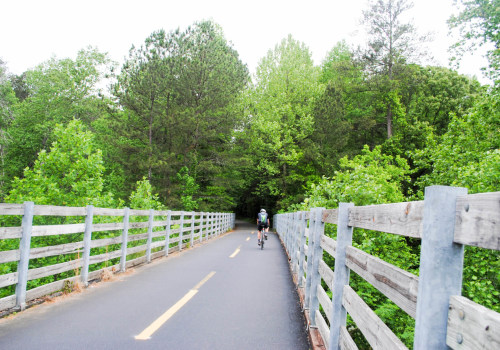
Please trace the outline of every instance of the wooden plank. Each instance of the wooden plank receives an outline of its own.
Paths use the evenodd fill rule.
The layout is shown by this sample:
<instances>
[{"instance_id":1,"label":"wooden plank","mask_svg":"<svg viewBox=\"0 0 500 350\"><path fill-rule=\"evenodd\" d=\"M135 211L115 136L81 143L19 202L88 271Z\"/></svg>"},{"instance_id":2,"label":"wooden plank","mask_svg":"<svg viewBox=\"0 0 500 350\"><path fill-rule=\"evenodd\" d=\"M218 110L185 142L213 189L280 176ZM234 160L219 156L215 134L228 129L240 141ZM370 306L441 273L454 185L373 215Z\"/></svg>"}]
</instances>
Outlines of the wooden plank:
<instances>
[{"instance_id":1,"label":"wooden plank","mask_svg":"<svg viewBox=\"0 0 500 350\"><path fill-rule=\"evenodd\" d=\"M130 212L130 216L145 216L149 217L149 210L132 210L131 208Z\"/></svg>"},{"instance_id":2,"label":"wooden plank","mask_svg":"<svg viewBox=\"0 0 500 350\"><path fill-rule=\"evenodd\" d=\"M131 234L128 236L128 240L129 242L141 240L147 239L148 235L147 233L142 233L144 234Z\"/></svg>"},{"instance_id":3,"label":"wooden plank","mask_svg":"<svg viewBox=\"0 0 500 350\"><path fill-rule=\"evenodd\" d=\"M127 252L127 256L128 255L144 251L147 249L147 245L145 244L143 245L142 245L135 247L128 248Z\"/></svg>"},{"instance_id":4,"label":"wooden plank","mask_svg":"<svg viewBox=\"0 0 500 350\"><path fill-rule=\"evenodd\" d=\"M122 222L119 222L115 223L103 223L93 224L92 227L92 231L94 232L107 231L119 230L123 230L124 226L124 223Z\"/></svg>"},{"instance_id":5,"label":"wooden plank","mask_svg":"<svg viewBox=\"0 0 500 350\"><path fill-rule=\"evenodd\" d=\"M328 286L331 289L333 285L334 275L334 271L322 260L320 260L319 267L319 269L320 275L325 282Z\"/></svg>"},{"instance_id":6,"label":"wooden plank","mask_svg":"<svg viewBox=\"0 0 500 350\"><path fill-rule=\"evenodd\" d=\"M166 233L166 230L161 230L163 231L157 231L153 232L152 237L153 238L161 237L165 237Z\"/></svg>"},{"instance_id":7,"label":"wooden plank","mask_svg":"<svg viewBox=\"0 0 500 350\"><path fill-rule=\"evenodd\" d=\"M151 247L151 249L154 249L160 247L164 247L165 243L164 241L155 241L157 242L152 242Z\"/></svg>"},{"instance_id":8,"label":"wooden plank","mask_svg":"<svg viewBox=\"0 0 500 350\"><path fill-rule=\"evenodd\" d=\"M309 228L306 227L304 231L304 235L305 237L309 237Z\"/></svg>"},{"instance_id":9,"label":"wooden plank","mask_svg":"<svg viewBox=\"0 0 500 350\"><path fill-rule=\"evenodd\" d=\"M93 215L96 216L123 216L124 214L124 209L120 209L102 208L95 208L97 207L93 208Z\"/></svg>"},{"instance_id":10,"label":"wooden plank","mask_svg":"<svg viewBox=\"0 0 500 350\"><path fill-rule=\"evenodd\" d=\"M55 225L48 225L32 226L32 237L43 236L57 235L64 234L83 233L85 229L85 223L77 224Z\"/></svg>"},{"instance_id":11,"label":"wooden plank","mask_svg":"<svg viewBox=\"0 0 500 350\"><path fill-rule=\"evenodd\" d=\"M95 248L107 246L115 244L119 244L121 243L123 239L122 235L111 238L109 238L94 240L92 240L90 246L91 248Z\"/></svg>"},{"instance_id":12,"label":"wooden plank","mask_svg":"<svg viewBox=\"0 0 500 350\"><path fill-rule=\"evenodd\" d=\"M456 216L454 236L454 241L461 244L480 247L495 250L500 250L500 192L494 192L492 193L485 193L462 196L457 198L456 209Z\"/></svg>"},{"instance_id":13,"label":"wooden plank","mask_svg":"<svg viewBox=\"0 0 500 350\"><path fill-rule=\"evenodd\" d=\"M358 350L357 346L351 337L346 327L345 326L341 326L340 333L340 349L345 350Z\"/></svg>"},{"instance_id":14,"label":"wooden plank","mask_svg":"<svg viewBox=\"0 0 500 350\"><path fill-rule=\"evenodd\" d=\"M0 239L16 239L21 238L22 234L22 227L20 226L18 227L0 227Z\"/></svg>"},{"instance_id":15,"label":"wooden plank","mask_svg":"<svg viewBox=\"0 0 500 350\"><path fill-rule=\"evenodd\" d=\"M168 222L166 221L168 220L160 220L156 221L153 221L153 223L152 227L166 226Z\"/></svg>"},{"instance_id":16,"label":"wooden plank","mask_svg":"<svg viewBox=\"0 0 500 350\"><path fill-rule=\"evenodd\" d=\"M376 288L412 317L416 318L416 305L418 290L418 277L378 258L372 256L356 248L349 246L346 250L346 266L362 277Z\"/></svg>"},{"instance_id":17,"label":"wooden plank","mask_svg":"<svg viewBox=\"0 0 500 350\"><path fill-rule=\"evenodd\" d=\"M33 280L63 272L76 269L82 266L83 259L76 259L71 261L42 267L28 270L28 280Z\"/></svg>"},{"instance_id":18,"label":"wooden plank","mask_svg":"<svg viewBox=\"0 0 500 350\"><path fill-rule=\"evenodd\" d=\"M43 285L32 289L27 291L26 296L27 301L36 299L63 289L66 283L74 283L80 279L80 275L71 277Z\"/></svg>"},{"instance_id":19,"label":"wooden plank","mask_svg":"<svg viewBox=\"0 0 500 350\"><path fill-rule=\"evenodd\" d=\"M321 246L323 249L325 251L333 257L335 258L336 254L336 246L337 244L335 240L331 238L324 235L322 235L321 240Z\"/></svg>"},{"instance_id":20,"label":"wooden plank","mask_svg":"<svg viewBox=\"0 0 500 350\"><path fill-rule=\"evenodd\" d=\"M315 315L316 325L322 338L325 345L325 348L328 349L329 347L330 330L326 322L323 317L319 311L320 310L315 310Z\"/></svg>"},{"instance_id":21,"label":"wooden plank","mask_svg":"<svg viewBox=\"0 0 500 350\"><path fill-rule=\"evenodd\" d=\"M338 222L338 209L325 209L327 210L323 210L322 219L322 221L326 223L337 224Z\"/></svg>"},{"instance_id":22,"label":"wooden plank","mask_svg":"<svg viewBox=\"0 0 500 350\"><path fill-rule=\"evenodd\" d=\"M143 228L147 228L149 223L147 222L149 221L144 221L146 222L130 222L129 225L129 229L136 229Z\"/></svg>"},{"instance_id":23,"label":"wooden plank","mask_svg":"<svg viewBox=\"0 0 500 350\"><path fill-rule=\"evenodd\" d=\"M86 207L68 207L64 206L42 205L34 205L34 215L37 216L86 216Z\"/></svg>"},{"instance_id":24,"label":"wooden plank","mask_svg":"<svg viewBox=\"0 0 500 350\"><path fill-rule=\"evenodd\" d=\"M23 204L5 203L1 203L0 206L0 215L23 215L24 213L24 206Z\"/></svg>"},{"instance_id":25,"label":"wooden plank","mask_svg":"<svg viewBox=\"0 0 500 350\"><path fill-rule=\"evenodd\" d=\"M16 304L16 295L11 295L0 299L0 310L5 310L14 307Z\"/></svg>"},{"instance_id":26,"label":"wooden plank","mask_svg":"<svg viewBox=\"0 0 500 350\"><path fill-rule=\"evenodd\" d=\"M34 248L30 249L30 259L34 259L51 256L56 256L64 254L70 254L75 253L83 247L83 242L76 242L74 243L70 243L58 245L42 247Z\"/></svg>"},{"instance_id":27,"label":"wooden plank","mask_svg":"<svg viewBox=\"0 0 500 350\"><path fill-rule=\"evenodd\" d=\"M413 202L407 202L387 204L353 207L349 209L349 226L396 234L420 239L422 230L423 209L424 201L415 201Z\"/></svg>"},{"instance_id":28,"label":"wooden plank","mask_svg":"<svg viewBox=\"0 0 500 350\"><path fill-rule=\"evenodd\" d=\"M461 296L451 296L448 317L448 324L446 338L446 344L453 349L500 349L500 314Z\"/></svg>"},{"instance_id":29,"label":"wooden plank","mask_svg":"<svg viewBox=\"0 0 500 350\"><path fill-rule=\"evenodd\" d=\"M381 320L357 294L351 287L346 285L343 289L343 297L342 304L345 308L365 337L368 342L374 350L379 349L383 350L398 349L408 349Z\"/></svg>"},{"instance_id":30,"label":"wooden plank","mask_svg":"<svg viewBox=\"0 0 500 350\"><path fill-rule=\"evenodd\" d=\"M329 322L331 323L330 317L331 313L332 304L331 299L327 294L325 290L320 286L318 286L317 294L320 305L322 306L325 313Z\"/></svg>"},{"instance_id":31,"label":"wooden plank","mask_svg":"<svg viewBox=\"0 0 500 350\"><path fill-rule=\"evenodd\" d=\"M18 282L18 272L13 272L11 273L0 275L0 288L1 288L15 284Z\"/></svg>"},{"instance_id":32,"label":"wooden plank","mask_svg":"<svg viewBox=\"0 0 500 350\"><path fill-rule=\"evenodd\" d=\"M102 254L90 256L89 259L89 265L95 264L110 260L121 256L121 249L117 250Z\"/></svg>"},{"instance_id":33,"label":"wooden plank","mask_svg":"<svg viewBox=\"0 0 500 350\"><path fill-rule=\"evenodd\" d=\"M4 263L9 262L19 261L20 257L20 250L18 249L16 250L14 250L0 251L0 263Z\"/></svg>"}]
</instances>

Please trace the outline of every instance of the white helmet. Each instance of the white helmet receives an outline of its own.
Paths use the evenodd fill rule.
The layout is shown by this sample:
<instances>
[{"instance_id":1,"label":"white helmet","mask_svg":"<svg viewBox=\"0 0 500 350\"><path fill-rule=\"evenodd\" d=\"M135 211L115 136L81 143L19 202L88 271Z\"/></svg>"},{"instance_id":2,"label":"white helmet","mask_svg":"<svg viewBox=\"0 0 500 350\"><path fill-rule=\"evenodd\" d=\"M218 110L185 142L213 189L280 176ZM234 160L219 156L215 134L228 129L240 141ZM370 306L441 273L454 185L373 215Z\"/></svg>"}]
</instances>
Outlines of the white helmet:
<instances>
[{"instance_id":1,"label":"white helmet","mask_svg":"<svg viewBox=\"0 0 500 350\"><path fill-rule=\"evenodd\" d=\"M261 209L260 211L261 213L265 213L267 211L265 209Z\"/></svg>"}]
</instances>

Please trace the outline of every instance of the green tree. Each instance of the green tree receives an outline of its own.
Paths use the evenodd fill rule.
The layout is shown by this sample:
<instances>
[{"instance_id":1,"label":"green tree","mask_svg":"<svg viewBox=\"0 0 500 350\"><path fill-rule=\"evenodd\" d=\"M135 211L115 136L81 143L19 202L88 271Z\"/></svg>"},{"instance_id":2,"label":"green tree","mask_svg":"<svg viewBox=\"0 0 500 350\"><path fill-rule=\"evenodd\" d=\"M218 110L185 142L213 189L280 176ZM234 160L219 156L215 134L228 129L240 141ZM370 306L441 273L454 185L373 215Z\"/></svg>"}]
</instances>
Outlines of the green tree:
<instances>
[{"instance_id":1,"label":"green tree","mask_svg":"<svg viewBox=\"0 0 500 350\"><path fill-rule=\"evenodd\" d=\"M383 132L377 124L372 102L374 93L368 88L362 66L345 42L339 42L331 50L322 64L320 81L327 86L316 101L314 108L314 132L312 136L318 153L315 157L320 174L329 174L338 169L338 160L346 155L353 156L359 153L366 143L373 147L384 140Z\"/></svg>"},{"instance_id":2,"label":"green tree","mask_svg":"<svg viewBox=\"0 0 500 350\"><path fill-rule=\"evenodd\" d=\"M101 151L95 148L93 141L94 136L91 132L87 131L81 122L73 119L66 127L62 125L56 125L54 132L55 139L49 151L43 150L39 153L33 168L26 168L22 178L15 178L12 184L12 188L6 198L6 202L13 203L21 203L25 201L32 201L39 205L84 206L91 204L97 206L110 207L114 205L112 195L103 192L103 175L104 169Z\"/></svg>"},{"instance_id":3,"label":"green tree","mask_svg":"<svg viewBox=\"0 0 500 350\"><path fill-rule=\"evenodd\" d=\"M75 118L82 120L87 125L105 112L98 94L99 92L98 84L104 78L109 62L105 54L99 53L96 49L90 48L78 53L76 60L66 59L58 60L54 58L40 65L33 70L26 72L26 83L28 87L29 95L16 106L15 118L8 130L11 140L7 150L5 167L6 178L11 179L15 176L20 176L24 168L28 166L33 166L39 151L49 146L53 139L51 134L57 123L66 123Z\"/></svg>"},{"instance_id":4,"label":"green tree","mask_svg":"<svg viewBox=\"0 0 500 350\"><path fill-rule=\"evenodd\" d=\"M250 188L251 193L262 200L267 197L276 198L280 201L296 201L292 198L302 192L301 186L307 182L307 178L313 171L305 160L305 146L313 130L313 110L314 102L321 92L321 85L318 80L319 76L319 69L313 65L310 52L305 45L288 36L262 59L257 69L255 85L248 92L247 126L238 134L251 156L255 179Z\"/></svg>"},{"instance_id":5,"label":"green tree","mask_svg":"<svg viewBox=\"0 0 500 350\"><path fill-rule=\"evenodd\" d=\"M211 21L203 21L195 24L182 32L178 30L168 33L161 31L153 33L139 49L132 48L129 57L122 70L114 92L126 111L117 114L116 121L111 122L113 132L108 139L120 150L118 160L130 175L131 180L146 173L154 186L159 189L161 198L167 199L173 207L180 206L180 195L175 176L183 166L188 166L191 175L200 186L201 193L212 186L225 165L225 153L228 149L232 131L235 127L238 117L233 110L233 105L247 82L248 70L239 59L237 53L225 39L220 27Z\"/></svg>"},{"instance_id":6,"label":"green tree","mask_svg":"<svg viewBox=\"0 0 500 350\"><path fill-rule=\"evenodd\" d=\"M5 163L6 151L9 145L10 141L8 130L14 118L14 111L17 100L8 75L7 68L4 62L0 58L0 197L3 199L6 179L5 168Z\"/></svg>"},{"instance_id":7,"label":"green tree","mask_svg":"<svg viewBox=\"0 0 500 350\"><path fill-rule=\"evenodd\" d=\"M450 29L458 29L462 39L452 46L452 51L457 55L451 59L459 65L460 60L464 52L473 50L474 48L488 43L494 46L488 50L487 55L489 62L489 66L486 73L494 82L497 87L500 82L500 13L499 9L500 5L500 0L454 0L455 5L462 5L460 14L451 16L448 22Z\"/></svg>"},{"instance_id":8,"label":"green tree","mask_svg":"<svg viewBox=\"0 0 500 350\"><path fill-rule=\"evenodd\" d=\"M496 192L500 190L500 139L497 134L500 129L500 100L497 92L492 92L481 97L467 115L461 117L454 116L446 133L441 137L434 135L429 135L427 148L415 152L415 158L419 167L430 169L428 173L418 178L417 184L421 190L418 194L418 198L422 198L423 187L435 184L464 187L468 188L469 193ZM489 308L500 311L499 295L500 283L500 252L466 246L465 250L463 295Z\"/></svg>"},{"instance_id":9,"label":"green tree","mask_svg":"<svg viewBox=\"0 0 500 350\"><path fill-rule=\"evenodd\" d=\"M369 39L367 50L362 54L374 89L380 93L378 100L380 113L385 115L385 122L388 138L393 137L393 119L401 113L398 92L398 76L402 67L406 62L416 59L420 53L416 50L424 41L426 37L418 37L414 26L410 22L402 23L403 14L413 7L413 2L406 0L371 0L369 10L363 11L364 17L363 22L368 30Z\"/></svg>"}]
</instances>

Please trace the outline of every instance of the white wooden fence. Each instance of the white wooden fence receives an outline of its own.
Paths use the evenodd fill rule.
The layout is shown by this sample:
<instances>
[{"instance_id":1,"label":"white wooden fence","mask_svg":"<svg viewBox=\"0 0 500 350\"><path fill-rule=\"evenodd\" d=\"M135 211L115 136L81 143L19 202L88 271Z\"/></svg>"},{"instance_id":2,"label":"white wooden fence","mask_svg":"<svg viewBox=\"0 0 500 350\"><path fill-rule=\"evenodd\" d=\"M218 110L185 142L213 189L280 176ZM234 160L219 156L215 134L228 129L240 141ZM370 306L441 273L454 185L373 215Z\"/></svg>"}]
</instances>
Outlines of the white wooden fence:
<instances>
[{"instance_id":1,"label":"white wooden fence","mask_svg":"<svg viewBox=\"0 0 500 350\"><path fill-rule=\"evenodd\" d=\"M104 268L124 272L126 268L149 262L155 258L168 255L171 251L178 251L224 233L234 227L235 215L230 213L204 213L196 212L114 209L88 207L71 207L36 205L32 201L22 204L0 204L0 214L1 218L22 216L21 226L9 227L0 227L0 240L17 240L20 249L0 251L0 264L17 263L17 271L0 275L0 288L16 285L15 294L0 299L0 310L16 307L24 310L27 302L62 289L68 283L80 281L86 286L89 280L99 278L105 269L94 268L113 259L114 263ZM59 237L63 240L71 234L84 238L69 243L32 247L32 237L52 238ZM65 262L29 269L30 260L55 256L66 257ZM27 282L54 275L56 281L27 290ZM51 225L37 225L33 223L42 217L79 223ZM76 276L57 280L57 274L74 270ZM94 238L104 233L106 238Z\"/></svg>"},{"instance_id":2,"label":"white wooden fence","mask_svg":"<svg viewBox=\"0 0 500 350\"><path fill-rule=\"evenodd\" d=\"M464 244L494 250L500 250L500 192L467 195L467 189L441 186L426 187L424 201L356 207L352 204L341 203L338 209L315 208L308 212L300 212L275 215L274 224L291 259L292 269L299 286L304 292L304 307L308 313L310 326L318 329L328 349L358 349L346 329L346 317L348 313L373 349L406 349L406 347L367 305L349 285L349 275L351 270L363 278L397 305L415 320L414 350L441 349L500 349L500 314L473 302L461 296ZM414 275L352 246L352 234L355 227L422 239L419 276ZM337 224L337 241L324 235L324 223ZM335 258L334 272L323 260L324 251ZM327 284L332 292L331 300L321 285L321 278ZM330 328L318 309L320 304L329 320Z\"/></svg>"}]
</instances>

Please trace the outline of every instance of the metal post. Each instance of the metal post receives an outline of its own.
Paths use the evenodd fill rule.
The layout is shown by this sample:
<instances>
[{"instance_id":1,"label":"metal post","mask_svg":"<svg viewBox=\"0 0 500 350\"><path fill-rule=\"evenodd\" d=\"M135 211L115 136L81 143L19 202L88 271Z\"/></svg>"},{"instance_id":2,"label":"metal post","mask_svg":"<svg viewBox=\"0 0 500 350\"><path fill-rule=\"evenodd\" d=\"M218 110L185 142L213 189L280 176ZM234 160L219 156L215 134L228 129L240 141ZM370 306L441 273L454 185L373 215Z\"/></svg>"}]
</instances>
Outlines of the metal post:
<instances>
[{"instance_id":1,"label":"metal post","mask_svg":"<svg viewBox=\"0 0 500 350\"><path fill-rule=\"evenodd\" d=\"M340 331L341 327L346 325L346 321L347 313L342 304L343 292L344 286L349 284L350 270L345 264L346 258L346 248L352 244L352 238L353 228L348 225L348 210L355 205L351 203L339 203L338 221L337 230L337 246L334 269L334 276L332 302L332 308L330 320L330 342L329 340L330 349L340 349Z\"/></svg>"},{"instance_id":2,"label":"metal post","mask_svg":"<svg viewBox=\"0 0 500 350\"><path fill-rule=\"evenodd\" d=\"M425 189L423 217L423 227L421 249L418 293L417 298L416 321L414 343L414 349L447 349L446 336L449 301L450 295L461 295L464 251L464 246L453 242L454 234L456 210L456 196L467 195L467 189L463 188L439 186L432 186Z\"/></svg>"},{"instance_id":3,"label":"metal post","mask_svg":"<svg viewBox=\"0 0 500 350\"><path fill-rule=\"evenodd\" d=\"M22 235L20 241L20 259L18 263L18 279L16 287L16 306L23 310L26 308L26 293L28 277L29 262L31 239L34 210L34 202L24 202L24 211L22 221Z\"/></svg>"},{"instance_id":4,"label":"metal post","mask_svg":"<svg viewBox=\"0 0 500 350\"><path fill-rule=\"evenodd\" d=\"M126 270L126 265L127 249L128 241L129 219L129 208L124 208L123 223L124 226L122 234L121 256L120 263L120 268L121 272L125 272Z\"/></svg>"},{"instance_id":5,"label":"metal post","mask_svg":"<svg viewBox=\"0 0 500 350\"><path fill-rule=\"evenodd\" d=\"M325 208L315 208L315 224L313 241L312 268L311 284L310 295L310 303L309 314L311 326L315 326L316 324L315 320L316 312L319 308L319 303L317 293L317 289L321 282L321 278L319 272L319 263L323 256L323 250L321 246L321 237L324 232L324 224L322 221L322 213Z\"/></svg>"},{"instance_id":6,"label":"metal post","mask_svg":"<svg viewBox=\"0 0 500 350\"><path fill-rule=\"evenodd\" d=\"M168 256L169 252L171 229L171 210L169 210L167 214L166 237L165 235L165 256Z\"/></svg>"}]
</instances>

